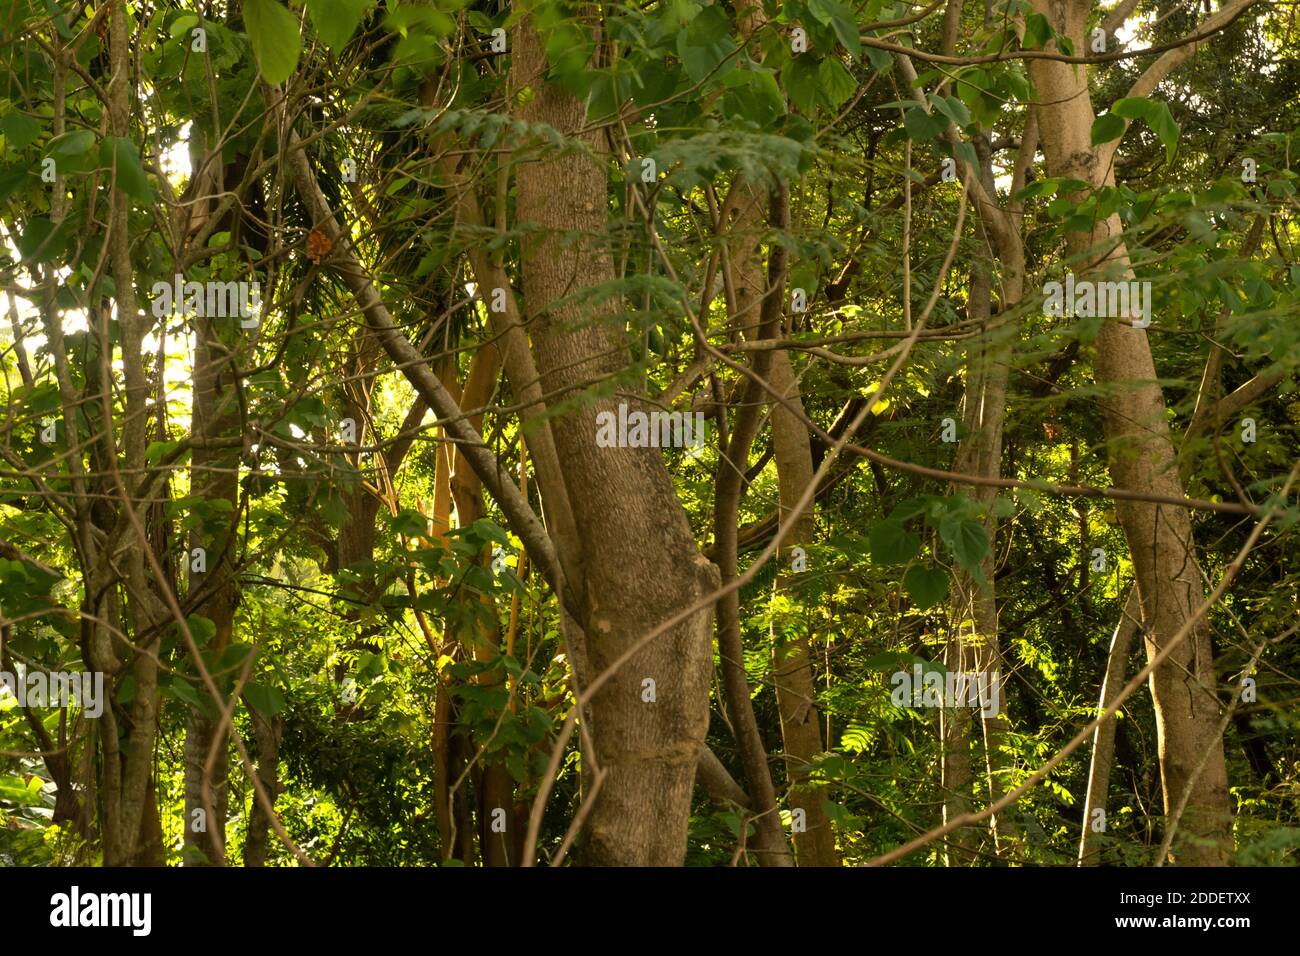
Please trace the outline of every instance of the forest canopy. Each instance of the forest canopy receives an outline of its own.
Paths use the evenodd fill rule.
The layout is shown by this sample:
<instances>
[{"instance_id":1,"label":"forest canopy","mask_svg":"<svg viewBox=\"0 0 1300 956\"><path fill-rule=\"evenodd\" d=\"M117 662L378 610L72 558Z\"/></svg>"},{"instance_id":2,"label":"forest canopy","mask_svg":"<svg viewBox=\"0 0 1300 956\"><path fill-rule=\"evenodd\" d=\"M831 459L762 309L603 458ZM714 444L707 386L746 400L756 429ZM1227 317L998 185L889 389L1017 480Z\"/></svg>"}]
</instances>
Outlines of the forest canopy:
<instances>
[{"instance_id":1,"label":"forest canopy","mask_svg":"<svg viewBox=\"0 0 1300 956\"><path fill-rule=\"evenodd\" d=\"M1300 342L1300 47L1295 5L1279 0L935 0L653 0L638 4L526 0L0 0L0 277L0 864L39 866L721 866L1294 865L1300 857L1300 549L1296 549Z\"/></svg>"}]
</instances>

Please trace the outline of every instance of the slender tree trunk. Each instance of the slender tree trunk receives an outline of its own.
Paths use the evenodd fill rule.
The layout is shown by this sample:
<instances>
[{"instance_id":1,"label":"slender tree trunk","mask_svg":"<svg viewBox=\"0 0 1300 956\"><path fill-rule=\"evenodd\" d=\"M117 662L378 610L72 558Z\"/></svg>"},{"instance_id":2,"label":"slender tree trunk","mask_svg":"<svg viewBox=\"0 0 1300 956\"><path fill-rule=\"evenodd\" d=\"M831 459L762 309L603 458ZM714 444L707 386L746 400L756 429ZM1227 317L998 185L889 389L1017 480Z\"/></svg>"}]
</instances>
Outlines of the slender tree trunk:
<instances>
[{"instance_id":1,"label":"slender tree trunk","mask_svg":"<svg viewBox=\"0 0 1300 956\"><path fill-rule=\"evenodd\" d=\"M1078 860L1079 866L1097 866L1100 862L1102 835L1105 831L1107 795L1113 762L1118 713L1098 725L1094 733ZM1140 601L1136 588L1132 588L1124 602L1121 617L1114 631L1100 693L1099 714L1112 704L1125 683L1126 669L1134 638L1139 630ZM1093 819L1097 811L1101 811L1101 815Z\"/></svg>"},{"instance_id":2,"label":"slender tree trunk","mask_svg":"<svg viewBox=\"0 0 1300 956\"><path fill-rule=\"evenodd\" d=\"M499 758L484 759L476 793L478 811L481 855L484 865L496 867L514 865L519 861L511 852L513 848L514 781L503 760ZM491 343L479 347L473 357L461 397L461 404L474 428L481 433L483 414L474 410L482 408L491 400L501 365L500 351ZM457 453L451 480L451 493L455 502L458 524L463 529L483 517L482 484L463 455ZM483 623L470 648L477 661L491 660L500 653L498 618L494 598L484 594L480 600L491 609L492 623ZM475 676L475 682L483 686L500 686L504 679L504 672L498 667ZM480 556L481 564L491 565L491 551ZM498 819L504 822L505 830L496 829Z\"/></svg>"},{"instance_id":3,"label":"slender tree trunk","mask_svg":"<svg viewBox=\"0 0 1300 956\"><path fill-rule=\"evenodd\" d=\"M204 447L206 443L236 435L239 426L230 348L222 339L222 331L211 318L196 317L192 431L199 444L191 454L191 494L204 501L225 501L230 507L217 533L210 533L217 522L207 522L192 532L187 555L191 599L198 597L194 613L209 619L214 626L213 638L204 650L219 653L231 643L238 592L234 579L239 458L237 449ZM183 830L184 865L200 865L214 861L224 846L228 795L226 734L216 741L217 720L196 709L189 712L184 749L185 771L185 800ZM204 800L205 767L214 744L217 748L216 761L207 782L210 802Z\"/></svg>"},{"instance_id":4,"label":"slender tree trunk","mask_svg":"<svg viewBox=\"0 0 1300 956\"><path fill-rule=\"evenodd\" d=\"M788 866L794 864L777 813L776 796L767 754L754 711L749 683L745 672L743 638L739 592L724 595L717 604L717 637L726 702L756 820L755 853L761 865ZM725 444L722 448L715 482L714 505L714 550L724 587L738 576L738 514L751 445L760 424L761 391L752 380L747 380L740 389L742 397ZM753 370L760 375L767 367L769 353L754 353Z\"/></svg>"},{"instance_id":5,"label":"slender tree trunk","mask_svg":"<svg viewBox=\"0 0 1300 956\"><path fill-rule=\"evenodd\" d=\"M269 720L254 709L248 708L253 728L258 760L256 774L272 804L283 790L278 771L279 748L283 731L283 718L277 715ZM244 855L245 867L263 867L266 862L269 844L270 819L263 809L259 800L254 796L251 800L251 806Z\"/></svg>"},{"instance_id":6,"label":"slender tree trunk","mask_svg":"<svg viewBox=\"0 0 1300 956\"><path fill-rule=\"evenodd\" d=\"M145 371L142 344L148 325L138 306L129 235L129 201L125 191L115 186L111 193L111 232L109 252L120 333L124 402L123 429L114 475L123 510L116 529L127 546L122 559L123 583L128 597L125 632L136 636L131 672L136 682L122 765L120 814L113 833L105 835L105 861L107 865L130 865L152 859L154 850L140 839L150 829L146 817L157 810L152 797L153 746L157 727L159 625L165 615L154 588L165 584L154 580L146 568L144 549L149 546L147 533L140 534L146 520L144 507L131 494L139 475L145 474L149 384ZM108 93L109 126L116 137L130 137L131 38L124 4L115 4L109 14L111 77ZM134 513L134 522L124 513L129 507ZM106 366L108 355L99 356Z\"/></svg>"},{"instance_id":7,"label":"slender tree trunk","mask_svg":"<svg viewBox=\"0 0 1300 956\"><path fill-rule=\"evenodd\" d=\"M795 817L794 839L799 865L838 866L833 828L824 810L822 793L806 785L810 765L824 751L811 664L811 635L805 632L791 637L770 633L773 657L773 678L780 715L791 810ZM763 275L760 240L768 219L765 214L764 191L745 181L736 184L722 220L731 224L724 274L729 276L729 315L732 326L751 339L782 334L785 273ZM754 368L773 390L787 398L794 411L773 400L770 393L758 389L751 398L770 410L771 433L778 476L781 528L789 524L787 516L812 480L813 470L809 433L798 415L804 412L802 400L788 353L783 350L755 353ZM792 549L812 543L815 527L813 513L809 509L784 535L779 561L788 569ZM777 594L792 594L792 578L782 571L776 581ZM764 307L767 296L773 300L771 321L765 321ZM776 256L782 248L773 243L771 255ZM789 216L782 202L780 216Z\"/></svg>"}]
</instances>

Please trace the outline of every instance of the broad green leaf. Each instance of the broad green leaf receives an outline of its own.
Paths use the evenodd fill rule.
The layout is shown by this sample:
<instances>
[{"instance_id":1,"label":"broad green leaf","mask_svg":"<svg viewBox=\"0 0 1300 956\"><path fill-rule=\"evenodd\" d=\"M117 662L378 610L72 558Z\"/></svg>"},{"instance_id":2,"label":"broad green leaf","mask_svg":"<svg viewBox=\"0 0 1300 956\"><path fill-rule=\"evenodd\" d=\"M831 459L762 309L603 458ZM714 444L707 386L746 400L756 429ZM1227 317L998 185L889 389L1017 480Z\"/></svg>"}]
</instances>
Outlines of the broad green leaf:
<instances>
[{"instance_id":1,"label":"broad green leaf","mask_svg":"<svg viewBox=\"0 0 1300 956\"><path fill-rule=\"evenodd\" d=\"M1171 162L1176 148L1180 130L1165 102L1142 97L1122 98L1114 103L1109 114L1129 120L1141 119L1146 122L1166 150L1166 161ZM1095 139L1096 125L1094 125L1094 143L1108 141ZM1107 138L1114 139L1115 135Z\"/></svg>"},{"instance_id":2,"label":"broad green leaf","mask_svg":"<svg viewBox=\"0 0 1300 956\"><path fill-rule=\"evenodd\" d=\"M215 624L211 619L200 615L190 615L187 620L190 631L197 645L202 648L211 641L216 632Z\"/></svg>"},{"instance_id":3,"label":"broad green leaf","mask_svg":"<svg viewBox=\"0 0 1300 956\"><path fill-rule=\"evenodd\" d=\"M965 127L971 123L971 115L965 104L958 98L953 96L943 97L932 96L931 101L935 110L945 116L959 127Z\"/></svg>"},{"instance_id":4,"label":"broad green leaf","mask_svg":"<svg viewBox=\"0 0 1300 956\"><path fill-rule=\"evenodd\" d=\"M724 97L722 106L724 115L730 119L743 118L765 128L785 112L785 100L771 71L757 70L737 70L730 73L724 82L728 90Z\"/></svg>"},{"instance_id":5,"label":"broad green leaf","mask_svg":"<svg viewBox=\"0 0 1300 956\"><path fill-rule=\"evenodd\" d=\"M273 717L284 710L286 706L285 698L278 688L251 682L243 687L243 695L247 703L254 709L267 718Z\"/></svg>"},{"instance_id":6,"label":"broad green leaf","mask_svg":"<svg viewBox=\"0 0 1300 956\"><path fill-rule=\"evenodd\" d=\"M820 91L819 76L819 64L815 56L807 52L794 57L782 70L782 83L789 98L803 113L811 116L816 110Z\"/></svg>"},{"instance_id":7,"label":"broad green leaf","mask_svg":"<svg viewBox=\"0 0 1300 956\"><path fill-rule=\"evenodd\" d=\"M1121 138L1126 128L1126 124L1123 118L1113 113L1106 113L1096 118L1091 129L1091 142L1094 146Z\"/></svg>"},{"instance_id":8,"label":"broad green leaf","mask_svg":"<svg viewBox=\"0 0 1300 956\"><path fill-rule=\"evenodd\" d=\"M307 0L307 10L317 34L328 49L336 53L344 47L356 31L369 4L369 0Z\"/></svg>"},{"instance_id":9,"label":"broad green leaf","mask_svg":"<svg viewBox=\"0 0 1300 956\"><path fill-rule=\"evenodd\" d=\"M940 602L947 593L949 585L949 574L943 569L916 566L908 569L903 578L903 586L919 610L927 610Z\"/></svg>"},{"instance_id":10,"label":"broad green leaf","mask_svg":"<svg viewBox=\"0 0 1300 956\"><path fill-rule=\"evenodd\" d=\"M47 147L46 155L58 161L72 160L85 154L91 149L95 142L95 134L92 130L78 129L63 134L51 140Z\"/></svg>"},{"instance_id":11,"label":"broad green leaf","mask_svg":"<svg viewBox=\"0 0 1300 956\"><path fill-rule=\"evenodd\" d=\"M719 75L734 66L734 58L727 60L736 50L736 44L731 34L732 28L731 22L720 6L706 6L700 13L677 37L677 51L685 70L693 82L700 83L726 60L728 64L719 70Z\"/></svg>"},{"instance_id":12,"label":"broad green leaf","mask_svg":"<svg viewBox=\"0 0 1300 956\"><path fill-rule=\"evenodd\" d=\"M943 121L936 119L919 106L908 109L904 115L904 126L909 138L914 141L923 142L935 140L941 136L945 125Z\"/></svg>"},{"instance_id":13,"label":"broad green leaf","mask_svg":"<svg viewBox=\"0 0 1300 956\"><path fill-rule=\"evenodd\" d=\"M940 523L939 531L941 539L949 546L959 563L969 571L976 570L989 548L987 533L982 524L975 520L964 518L949 518Z\"/></svg>"},{"instance_id":14,"label":"broad green leaf","mask_svg":"<svg viewBox=\"0 0 1300 956\"><path fill-rule=\"evenodd\" d=\"M1023 38L1021 45L1023 49L1030 50L1043 48L1054 32L1045 16L1039 13L1031 13L1026 18Z\"/></svg>"},{"instance_id":15,"label":"broad green leaf","mask_svg":"<svg viewBox=\"0 0 1300 956\"><path fill-rule=\"evenodd\" d=\"M900 521L886 519L873 526L869 535L869 543L873 561L879 564L900 564L909 561L918 553L921 544L919 536L907 530Z\"/></svg>"},{"instance_id":16,"label":"broad green leaf","mask_svg":"<svg viewBox=\"0 0 1300 956\"><path fill-rule=\"evenodd\" d=\"M0 121L0 132L4 135L7 145L15 150L21 150L32 144L39 137L42 128L40 123L21 112L13 111L5 115Z\"/></svg>"},{"instance_id":17,"label":"broad green leaf","mask_svg":"<svg viewBox=\"0 0 1300 956\"><path fill-rule=\"evenodd\" d=\"M201 708L203 699L198 691L186 680L178 676L159 688L177 699L189 704L196 708Z\"/></svg>"},{"instance_id":18,"label":"broad green leaf","mask_svg":"<svg viewBox=\"0 0 1300 956\"><path fill-rule=\"evenodd\" d=\"M131 197L143 203L153 202L154 191L145 174L136 146L128 137L114 137L103 140L100 146L100 165L105 168L115 170L115 183Z\"/></svg>"},{"instance_id":19,"label":"broad green leaf","mask_svg":"<svg viewBox=\"0 0 1300 956\"><path fill-rule=\"evenodd\" d=\"M411 509L404 509L390 519L390 526L394 533L409 537L422 536L428 532L427 520L424 515Z\"/></svg>"},{"instance_id":20,"label":"broad green leaf","mask_svg":"<svg viewBox=\"0 0 1300 956\"><path fill-rule=\"evenodd\" d=\"M858 27L852 9L840 0L809 0L808 8L813 17L819 22L830 26L839 40L855 59L861 56L862 49Z\"/></svg>"},{"instance_id":21,"label":"broad green leaf","mask_svg":"<svg viewBox=\"0 0 1300 956\"><path fill-rule=\"evenodd\" d=\"M852 75L837 58L829 57L824 59L818 69L818 76L825 99L832 109L838 109L853 96L858 86Z\"/></svg>"},{"instance_id":22,"label":"broad green leaf","mask_svg":"<svg viewBox=\"0 0 1300 956\"><path fill-rule=\"evenodd\" d=\"M297 67L301 51L301 38L297 19L287 8L275 0L244 0L243 13L248 38L261 74L271 85L286 81Z\"/></svg>"},{"instance_id":23,"label":"broad green leaf","mask_svg":"<svg viewBox=\"0 0 1300 956\"><path fill-rule=\"evenodd\" d=\"M63 250L66 239L66 229L60 230L56 235L53 222L44 216L29 220L17 243L18 249L24 260L33 260L47 262L54 260Z\"/></svg>"}]
</instances>

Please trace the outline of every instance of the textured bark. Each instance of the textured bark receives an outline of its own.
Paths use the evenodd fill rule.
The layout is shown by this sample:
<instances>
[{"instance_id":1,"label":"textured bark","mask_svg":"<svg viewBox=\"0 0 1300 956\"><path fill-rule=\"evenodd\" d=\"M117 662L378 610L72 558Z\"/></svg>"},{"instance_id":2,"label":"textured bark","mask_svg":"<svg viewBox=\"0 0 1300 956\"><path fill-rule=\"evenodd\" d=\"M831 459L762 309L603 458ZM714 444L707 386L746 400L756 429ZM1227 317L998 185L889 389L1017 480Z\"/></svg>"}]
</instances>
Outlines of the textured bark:
<instances>
[{"instance_id":1,"label":"textured bark","mask_svg":"<svg viewBox=\"0 0 1300 956\"><path fill-rule=\"evenodd\" d=\"M230 348L222 341L222 332L210 318L196 317L192 431L199 444L191 454L191 494L206 501L228 501L230 520L213 537L199 527L191 535L185 561L196 547L206 551L206 571L190 574L190 597L198 599L193 612L211 620L215 629L210 643L204 650L219 652L231 644L238 593L234 578L239 455L237 449L204 447L206 443L238 434L239 421ZM226 734L216 741L218 721L196 709L188 714L184 751L185 771L184 841L185 865L198 865L216 860L224 846L228 796ZM214 744L218 750L204 799L205 767ZM195 829L196 820L204 820L202 832Z\"/></svg>"},{"instance_id":2,"label":"textured bark","mask_svg":"<svg viewBox=\"0 0 1300 956\"><path fill-rule=\"evenodd\" d=\"M579 405L552 423L582 553L578 579L570 582L593 674L604 670L650 627L709 592L717 575L698 550L659 449L596 447L596 413L617 410L614 401L581 399L579 388L621 371L626 350L621 319L614 324L604 316L614 303L592 310L554 304L579 289L614 278L611 257L599 238L606 231L608 202L605 167L591 155L573 153L531 159L516 167L518 225L531 230L523 244L524 290L536 361L544 392ZM585 755L608 774L587 818L584 859L593 864L680 865L684 858L693 779L708 720L711 613L703 609L646 645L593 696L588 727L596 753ZM572 137L585 126L585 108L572 95L543 80L547 60L529 19L515 29L511 89L532 93L521 114L527 121L545 123ZM656 702L642 701L643 680L655 680ZM595 148L595 136L581 134Z\"/></svg>"},{"instance_id":3,"label":"textured bark","mask_svg":"<svg viewBox=\"0 0 1300 956\"><path fill-rule=\"evenodd\" d=\"M255 710L250 708L250 714L258 756L257 776L273 806L277 797L284 789L279 779L278 768L279 749L283 728L283 719L278 715L268 720ZM247 835L244 851L244 862L246 867L260 867L265 865L269 843L270 819L262 807L260 801L254 798L251 802Z\"/></svg>"},{"instance_id":4,"label":"textured bark","mask_svg":"<svg viewBox=\"0 0 1300 956\"><path fill-rule=\"evenodd\" d=\"M799 866L838 866L840 862L833 829L823 808L825 800L820 790L806 786L810 763L824 751L811 662L811 634L805 630L783 641L774 627L771 635L774 661L773 678L778 700L791 807L804 809L807 830L794 836ZM815 521L810 507L794 522L787 520L797 502L814 479L808 431L793 411L775 404L770 415L778 476L782 531L789 528L782 540L780 557L781 567L775 586L778 593L788 593L795 599L792 576L786 572L793 548L813 542ZM776 350L769 373L769 384L802 414L803 406L788 353Z\"/></svg>"},{"instance_id":5,"label":"textured bark","mask_svg":"<svg viewBox=\"0 0 1300 956\"><path fill-rule=\"evenodd\" d=\"M811 763L824 751L810 658L810 635L805 632L783 642L774 630L770 635L773 655L773 679L779 709L791 811L801 810L805 829L793 833L799 865L835 866L839 863L833 832L819 792L805 785ZM739 328L747 338L775 337L782 332L781 312L785 293L784 270L770 270L765 280L761 262L760 240L767 221L762 189L743 181L734 187L730 207L723 212L731 226L728 245L731 283L729 313L733 328ZM785 531L779 561L788 568L792 549L812 542L816 525L810 509L789 529L786 517L812 480L813 470L809 433L797 414L804 410L788 353L783 350L756 352L754 370L765 378L771 388L789 400L795 412L772 400L770 392L754 389L748 398L769 408L780 498L779 526ZM792 579L782 572L776 582L777 592L790 592ZM767 301L772 302L770 319L764 311ZM773 245L772 257L782 253L781 247ZM754 782L750 781L751 792L758 799ZM744 461L735 464L744 471Z\"/></svg>"},{"instance_id":6,"label":"textured bark","mask_svg":"<svg viewBox=\"0 0 1300 956\"><path fill-rule=\"evenodd\" d=\"M972 272L970 316L982 321L984 335L974 340L970 353L964 420L966 435L958 449L955 471L993 478L999 478L1011 345L1005 334L990 340L988 328L991 318L991 277L987 268L980 267ZM999 673L999 686L1004 688L996 590L997 522L990 511L997 492L993 487L977 485L964 491L973 501L990 510L985 522L990 547L980 566L988 588L981 588L973 576L961 569L957 575L957 619L960 628L969 620L970 628L959 637L966 647L962 666L983 673ZM1006 785L1006 761L1001 744L1008 730L1004 692L998 714L978 717L983 734L986 776L990 802L996 802L1010 787ZM1005 270L1003 292L1010 296L1012 305L1018 304L1022 291L1020 247L1018 241L1001 256ZM1016 828L1005 813L998 813L991 819L995 848L1000 856L1009 856Z\"/></svg>"},{"instance_id":7,"label":"textured bark","mask_svg":"<svg viewBox=\"0 0 1300 956\"><path fill-rule=\"evenodd\" d=\"M513 815L514 807L514 782L502 759L482 759L482 774L476 779L478 827L481 858L486 866L509 866L519 861L514 853ZM484 407L491 399L501 367L501 354L494 344L483 344L474 354L461 397L461 405L467 412ZM467 527L484 516L481 482L462 454L456 454L449 487L456 506L458 526ZM491 595L481 595L481 601L492 608L492 622L481 625L477 638L469 641L474 658L479 661L491 660L499 654L500 643L495 602ZM499 667L474 676L475 683L486 686L499 686L504 680L504 672ZM506 832L493 832L492 815L499 810L505 810ZM481 431L483 414L469 414L469 420L475 429ZM485 565L492 563L489 549L479 559Z\"/></svg>"},{"instance_id":8,"label":"textured bark","mask_svg":"<svg viewBox=\"0 0 1300 956\"><path fill-rule=\"evenodd\" d=\"M777 813L776 796L767 754L753 708L749 683L745 672L743 638L739 591L724 595L717 603L717 639L727 708L756 818L755 854L761 865L788 866L794 864ZM752 443L761 423L762 393L756 383L748 379L741 389L741 398L720 460L715 481L714 504L714 551L724 587L738 576L738 512ZM754 353L752 371L763 376L769 367L771 353Z\"/></svg>"},{"instance_id":9,"label":"textured bark","mask_svg":"<svg viewBox=\"0 0 1300 956\"><path fill-rule=\"evenodd\" d=\"M1166 814L1190 787L1191 796L1182 824L1184 836L1172 857L1183 865L1226 865L1232 850L1232 819L1208 626L1202 621L1153 673L1150 681L1156 717ZM1123 317L1104 321L1097 336L1095 366L1098 380L1111 386L1102 402L1112 478L1117 487L1159 495L1182 496L1184 492L1146 331ZM1136 501L1119 501L1116 507L1134 565L1150 659L1193 617L1205 594L1197 567L1190 518L1185 509ZM1034 59L1028 67L1038 91L1040 124L1048 175L1081 179L1097 187L1114 185L1113 168L1089 139L1094 116L1084 66ZM1097 223L1091 235L1073 234L1069 250L1084 261L1075 271L1122 282L1133 277L1118 215ZM1035 7L1081 51L1089 4L1080 0L1036 0ZM1198 777L1194 771L1207 754L1205 769Z\"/></svg>"},{"instance_id":10,"label":"textured bark","mask_svg":"<svg viewBox=\"0 0 1300 956\"><path fill-rule=\"evenodd\" d=\"M121 446L108 449L116 455L114 481L124 509L111 540L120 538L130 543L122 557L123 583L128 599L126 633L136 635L130 671L135 680L135 696L131 704L121 767L119 813L106 821L104 836L105 865L128 865L153 858L154 850L140 839L150 830L146 815L157 812L152 796L153 747L157 726L159 629L164 613L154 588L160 585L146 571L144 549L150 544L124 512L130 508L141 525L144 520L142 503L130 499L134 476L144 474L147 431L151 418L148 411L149 382L145 372L142 345L149 324L138 308L129 236L129 200L124 190L114 187L111 194L111 230L109 253L120 331L124 408ZM130 137L131 41L124 4L114 5L109 16L110 50L112 73L108 91L109 126L115 136ZM101 355L101 362L107 366L107 355Z\"/></svg>"}]
</instances>

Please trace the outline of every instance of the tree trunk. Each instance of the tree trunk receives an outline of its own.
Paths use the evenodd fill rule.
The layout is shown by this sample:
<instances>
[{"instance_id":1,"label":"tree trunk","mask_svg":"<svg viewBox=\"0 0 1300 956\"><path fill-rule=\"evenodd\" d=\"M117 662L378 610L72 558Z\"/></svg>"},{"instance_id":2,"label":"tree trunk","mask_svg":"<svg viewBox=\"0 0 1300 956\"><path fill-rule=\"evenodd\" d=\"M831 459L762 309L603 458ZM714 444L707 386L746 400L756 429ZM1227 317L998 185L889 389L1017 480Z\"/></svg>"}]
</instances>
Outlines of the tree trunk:
<instances>
[{"instance_id":1,"label":"tree trunk","mask_svg":"<svg viewBox=\"0 0 1300 956\"><path fill-rule=\"evenodd\" d=\"M812 762L824 751L811 665L811 635L805 632L783 639L774 629L770 635L773 657L773 680L778 702L791 810L795 817L794 839L799 865L838 866L834 835L819 792L805 785ZM727 257L723 264L731 278L729 313L731 323L750 339L782 335L786 330L781 319L785 292L784 269L763 277L760 240L768 219L763 198L766 192L743 180L733 187L732 200L723 212L723 222L731 222ZM803 413L802 400L788 353L780 349L754 353L754 370L795 408L794 412L774 400L766 390L756 390L750 398L769 409L779 489L779 526L785 531L788 514L812 480L814 470L808 431L797 413ZM779 559L781 568L788 568L792 549L812 543L816 524L810 507L785 534ZM780 572L776 581L777 594L792 592L792 578ZM771 322L764 314L765 298L772 297ZM789 215L782 203L781 217ZM745 462L734 463L744 472ZM781 251L774 243L771 254Z\"/></svg>"},{"instance_id":2,"label":"tree trunk","mask_svg":"<svg viewBox=\"0 0 1300 956\"><path fill-rule=\"evenodd\" d=\"M1102 834L1105 830L1105 810L1113 761L1118 713L1098 725L1094 733L1078 861L1080 866L1097 866L1100 862ZM1139 625L1140 603L1137 591L1134 587L1125 599L1120 619L1113 634L1100 694L1099 713L1103 713L1113 702L1125 683L1126 666ZM1099 810L1102 815L1094 820L1094 812Z\"/></svg>"},{"instance_id":3,"label":"tree trunk","mask_svg":"<svg viewBox=\"0 0 1300 956\"><path fill-rule=\"evenodd\" d=\"M1172 856L1182 865L1226 865L1232 851L1232 823L1209 630L1202 620L1151 676L1166 814L1190 787L1191 795L1182 823L1185 837ZM1112 478L1118 488L1165 496L1183 496L1164 403L1145 329L1135 328L1127 316L1104 321L1097 336L1095 366L1098 380L1111 386L1102 402ZM1205 596L1197 567L1190 517L1185 509L1137 501L1118 501L1115 507L1134 562L1149 660L1190 620ZM1094 117L1085 67L1035 58L1028 67L1038 92L1040 125L1048 175L1080 179L1098 187L1114 185L1113 167L1089 141ZM1134 278L1117 213L1098 223L1090 234L1073 233L1068 246L1090 277L1124 282ZM1082 0L1065 3L1035 0L1035 8L1080 50L1085 50L1084 29L1090 5ZM1204 771L1196 777L1196 768L1208 754Z\"/></svg>"},{"instance_id":4,"label":"tree trunk","mask_svg":"<svg viewBox=\"0 0 1300 956\"><path fill-rule=\"evenodd\" d=\"M524 292L543 392L581 405L552 422L581 549L578 580L570 581L593 675L603 671L650 627L711 591L717 574L700 553L658 448L598 448L596 413L618 411L611 399L584 400L579 390L589 381L601 381L622 371L627 348L620 319L610 322L611 301L594 314L572 305L554 307L555 302L586 286L614 279L611 257L600 239L607 227L608 194L604 165L588 154L545 155L517 167L517 225L533 229L523 243ZM711 613L706 607L644 646L593 696L588 725L596 753L584 755L607 774L587 820L584 860L597 865L680 865L684 858L695 767L707 728L711 646ZM587 122L582 102L544 79L547 59L529 18L515 29L511 89L532 91L521 116L597 146L594 135L579 132Z\"/></svg>"}]
</instances>

